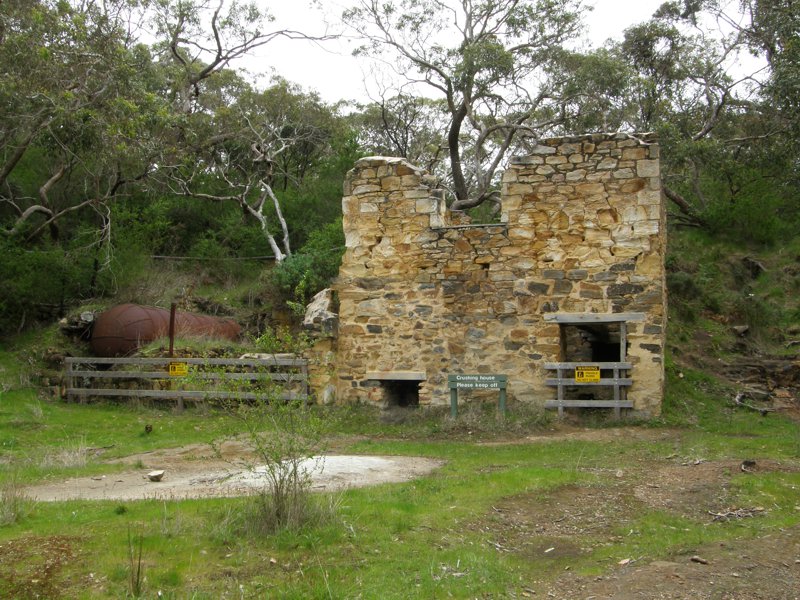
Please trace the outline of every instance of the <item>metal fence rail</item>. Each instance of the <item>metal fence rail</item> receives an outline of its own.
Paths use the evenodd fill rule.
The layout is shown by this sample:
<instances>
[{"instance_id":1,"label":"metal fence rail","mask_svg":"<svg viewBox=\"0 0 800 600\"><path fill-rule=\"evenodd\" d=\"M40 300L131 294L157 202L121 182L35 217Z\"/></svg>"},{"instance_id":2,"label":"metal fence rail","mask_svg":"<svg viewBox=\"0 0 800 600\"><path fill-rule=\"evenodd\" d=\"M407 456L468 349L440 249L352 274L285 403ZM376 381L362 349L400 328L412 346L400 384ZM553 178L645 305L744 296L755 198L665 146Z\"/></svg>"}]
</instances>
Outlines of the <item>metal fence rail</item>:
<instances>
[{"instance_id":1,"label":"metal fence rail","mask_svg":"<svg viewBox=\"0 0 800 600\"><path fill-rule=\"evenodd\" d=\"M283 400L309 400L308 375L308 360L290 355L269 355L262 358L225 359L183 358L115 358L71 357L65 358L66 399L84 401L89 397L119 397L175 400L181 409L184 401L219 400L224 399L253 400L268 394ZM170 375L170 365L186 365L187 376ZM279 391L269 389L276 385L280 387ZM268 389L259 391L266 383Z\"/></svg>"}]
</instances>

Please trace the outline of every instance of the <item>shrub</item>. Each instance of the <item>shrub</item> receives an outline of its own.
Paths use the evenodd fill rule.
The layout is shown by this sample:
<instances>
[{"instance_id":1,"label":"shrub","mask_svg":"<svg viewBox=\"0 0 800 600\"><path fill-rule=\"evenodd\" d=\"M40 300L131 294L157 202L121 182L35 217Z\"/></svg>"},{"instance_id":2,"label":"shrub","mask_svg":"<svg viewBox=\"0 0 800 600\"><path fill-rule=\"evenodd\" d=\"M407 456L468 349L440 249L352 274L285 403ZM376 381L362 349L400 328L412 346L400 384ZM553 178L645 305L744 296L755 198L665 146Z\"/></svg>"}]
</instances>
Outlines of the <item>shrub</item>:
<instances>
[{"instance_id":1,"label":"shrub","mask_svg":"<svg viewBox=\"0 0 800 600\"><path fill-rule=\"evenodd\" d=\"M329 285L337 275L344 249L344 237L341 218L322 227L311 234L306 244L296 253L286 259L272 270L270 276L272 283L282 297L304 307L315 294Z\"/></svg>"},{"instance_id":2,"label":"shrub","mask_svg":"<svg viewBox=\"0 0 800 600\"><path fill-rule=\"evenodd\" d=\"M506 415L499 414L498 403L495 398L488 401L479 401L463 402L459 407L458 417L454 420L447 414L442 416L442 431L449 433L462 433L492 435L506 434L517 435L542 429L552 422L552 414L547 412L540 403L509 401Z\"/></svg>"},{"instance_id":3,"label":"shrub","mask_svg":"<svg viewBox=\"0 0 800 600\"><path fill-rule=\"evenodd\" d=\"M0 279L3 283L3 289L0 295L0 334L9 333L39 319L48 320L63 313L73 300L90 294L93 283L93 258L85 252L72 253L54 245L46 244L34 249L26 250L8 239L0 239Z\"/></svg>"},{"instance_id":4,"label":"shrub","mask_svg":"<svg viewBox=\"0 0 800 600\"><path fill-rule=\"evenodd\" d=\"M259 352L271 354L280 353L303 354L309 347L311 343L307 335L303 333L295 335L286 327L279 327L274 329L267 327L261 335L253 339L253 343Z\"/></svg>"},{"instance_id":5,"label":"shrub","mask_svg":"<svg viewBox=\"0 0 800 600\"><path fill-rule=\"evenodd\" d=\"M669 292L672 297L679 297L687 299L692 299L697 297L702 293L695 280L694 276L685 272L671 272L667 274L667 284Z\"/></svg>"},{"instance_id":6,"label":"shrub","mask_svg":"<svg viewBox=\"0 0 800 600\"><path fill-rule=\"evenodd\" d=\"M779 320L779 311L774 306L753 294L745 291L734 296L733 305L735 316L749 326L754 333L759 334L764 333L768 327L776 324Z\"/></svg>"},{"instance_id":7,"label":"shrub","mask_svg":"<svg viewBox=\"0 0 800 600\"><path fill-rule=\"evenodd\" d=\"M308 406L305 398L285 400L291 384L280 384L267 375L254 388L250 381L234 380L228 383L231 388L253 392L258 389L253 400L248 402L228 401L225 405L227 411L241 422L246 438L254 453L255 458L249 468L252 473L263 476L263 483L249 508L251 515L243 522L253 533L271 533L284 530L297 530L331 516L331 505L321 505L311 494L311 477L316 465L314 461L321 454L327 423L316 410ZM255 341L258 348L272 353L282 351L299 352L307 343L306 338L292 336L286 328L275 331L269 330Z\"/></svg>"},{"instance_id":8,"label":"shrub","mask_svg":"<svg viewBox=\"0 0 800 600\"><path fill-rule=\"evenodd\" d=\"M758 201L749 199L735 203L718 202L709 207L704 214L711 230L716 233L727 236L733 239L764 245L771 245L784 238L787 234L787 223L783 215L783 204L779 199L764 197Z\"/></svg>"},{"instance_id":9,"label":"shrub","mask_svg":"<svg viewBox=\"0 0 800 600\"><path fill-rule=\"evenodd\" d=\"M306 526L317 524L331 516L330 506L323 505L311 493L312 473L317 466L316 461L322 450L324 422L317 412L301 401L280 401L277 387L250 403L229 404L230 411L242 422L248 440L255 454L255 462L248 467L252 472L263 476L263 483L249 508L250 518L243 521L250 531L257 534L266 534L287 530L296 531Z\"/></svg>"}]
</instances>

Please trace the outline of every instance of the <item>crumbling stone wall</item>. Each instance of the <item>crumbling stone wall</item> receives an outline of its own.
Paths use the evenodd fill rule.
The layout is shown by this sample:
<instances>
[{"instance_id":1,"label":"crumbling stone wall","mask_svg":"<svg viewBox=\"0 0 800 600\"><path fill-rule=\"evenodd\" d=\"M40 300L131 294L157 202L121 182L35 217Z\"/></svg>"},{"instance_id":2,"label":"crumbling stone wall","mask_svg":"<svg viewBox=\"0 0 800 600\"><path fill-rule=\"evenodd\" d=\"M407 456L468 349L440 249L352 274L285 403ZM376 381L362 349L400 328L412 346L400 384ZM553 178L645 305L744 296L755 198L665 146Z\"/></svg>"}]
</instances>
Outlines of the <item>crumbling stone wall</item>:
<instances>
[{"instance_id":1,"label":"crumbling stone wall","mask_svg":"<svg viewBox=\"0 0 800 600\"><path fill-rule=\"evenodd\" d=\"M333 377L338 401L385 402L384 380L419 380L419 404L448 403L448 373L507 373L511 398L539 403L554 397L554 389L545 385L544 363L562 360L561 327L551 316L589 313L633 315L627 326L627 360L633 364L630 394L635 409L645 414L658 414L663 393L665 215L661 194L658 146L653 137L612 133L542 141L528 156L513 158L502 180L502 223L488 226L467 225L463 215L451 215L428 175L401 159L376 157L359 160L344 184L343 217L347 248L336 287L339 304L338 339Z\"/></svg>"}]
</instances>

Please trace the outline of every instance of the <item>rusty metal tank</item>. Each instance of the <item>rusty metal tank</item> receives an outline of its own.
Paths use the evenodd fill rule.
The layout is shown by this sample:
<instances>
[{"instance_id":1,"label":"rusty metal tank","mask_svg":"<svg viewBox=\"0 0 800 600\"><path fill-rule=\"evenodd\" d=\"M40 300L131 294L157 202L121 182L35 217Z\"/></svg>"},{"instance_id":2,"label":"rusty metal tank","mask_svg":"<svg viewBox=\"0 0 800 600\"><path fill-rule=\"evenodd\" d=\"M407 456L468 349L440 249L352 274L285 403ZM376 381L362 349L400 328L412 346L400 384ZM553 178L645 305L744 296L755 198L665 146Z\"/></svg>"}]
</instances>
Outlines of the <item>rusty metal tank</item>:
<instances>
[{"instance_id":1,"label":"rusty metal tank","mask_svg":"<svg viewBox=\"0 0 800 600\"><path fill-rule=\"evenodd\" d=\"M93 353L99 357L110 357L130 355L140 347L158 338L168 336L169 332L170 310L133 304L120 304L106 311L97 316L92 332L91 345ZM177 311L175 318L175 336L205 336L233 340L237 339L241 331L240 327L234 320Z\"/></svg>"}]
</instances>

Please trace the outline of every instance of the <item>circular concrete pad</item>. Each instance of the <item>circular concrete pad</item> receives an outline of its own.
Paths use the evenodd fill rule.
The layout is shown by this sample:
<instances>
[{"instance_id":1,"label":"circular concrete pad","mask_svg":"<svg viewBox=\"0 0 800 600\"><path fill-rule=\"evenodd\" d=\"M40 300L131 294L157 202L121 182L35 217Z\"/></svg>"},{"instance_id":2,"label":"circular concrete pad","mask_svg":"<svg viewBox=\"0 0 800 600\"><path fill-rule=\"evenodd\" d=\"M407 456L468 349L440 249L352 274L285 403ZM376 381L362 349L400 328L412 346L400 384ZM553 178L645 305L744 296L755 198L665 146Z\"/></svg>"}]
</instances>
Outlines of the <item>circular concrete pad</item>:
<instances>
[{"instance_id":1,"label":"circular concrete pad","mask_svg":"<svg viewBox=\"0 0 800 600\"><path fill-rule=\"evenodd\" d=\"M227 468L212 467L204 469L203 464L187 462L166 469L161 481L152 481L148 478L147 469L100 476L85 477L30 487L26 491L31 498L41 501L56 501L76 499L108 500L176 499L241 496L254 493L268 484L265 466L231 466ZM303 461L301 466L311 477L313 491L325 491L405 481L427 474L442 465L444 461L417 457L394 456L325 455Z\"/></svg>"}]
</instances>

